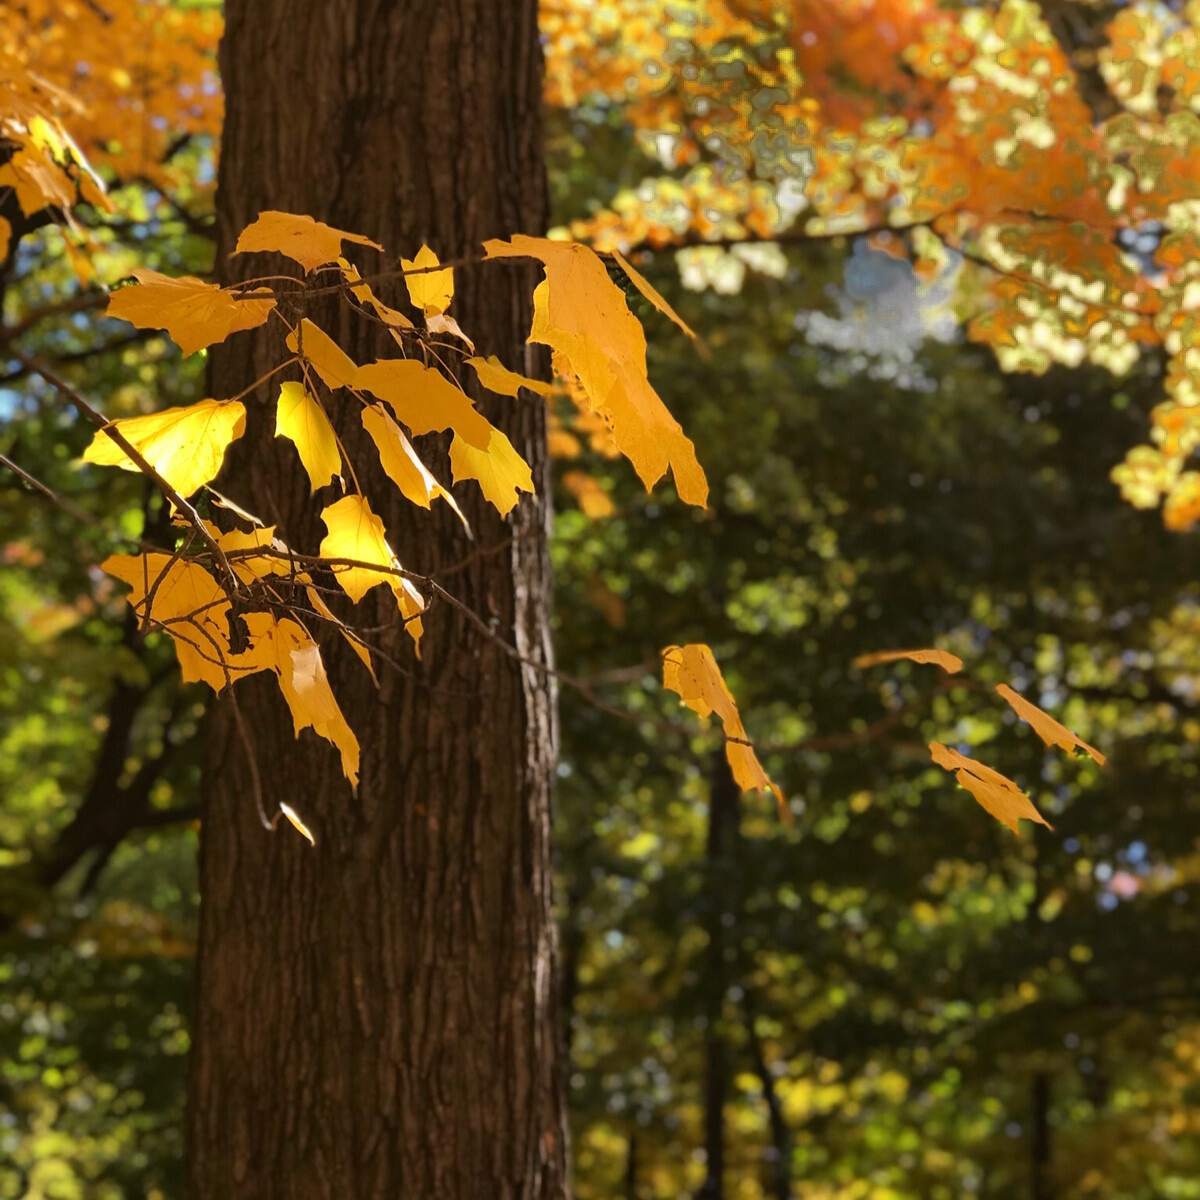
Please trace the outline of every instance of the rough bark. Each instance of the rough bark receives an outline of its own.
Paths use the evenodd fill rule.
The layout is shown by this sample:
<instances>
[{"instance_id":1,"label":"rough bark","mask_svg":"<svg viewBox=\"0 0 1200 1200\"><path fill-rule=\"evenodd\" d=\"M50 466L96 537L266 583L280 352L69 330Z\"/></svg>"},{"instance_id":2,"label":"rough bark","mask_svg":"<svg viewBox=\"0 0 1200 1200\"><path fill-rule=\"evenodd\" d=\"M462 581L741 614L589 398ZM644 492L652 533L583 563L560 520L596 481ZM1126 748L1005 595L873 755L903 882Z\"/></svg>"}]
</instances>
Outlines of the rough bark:
<instances>
[{"instance_id":1,"label":"rough bark","mask_svg":"<svg viewBox=\"0 0 1200 1200\"><path fill-rule=\"evenodd\" d=\"M352 613L407 673L380 666L380 690L338 641L323 646L332 686L362 745L361 783L352 795L332 749L306 731L299 740L271 684L251 679L237 689L270 812L287 800L317 832L315 849L285 827L271 835L257 817L246 746L227 700L217 707L205 786L199 981L190 1099L188 1180L191 1200L539 1199L563 1194L564 1137L558 1073L548 841L549 792L555 740L553 697L546 673L520 665L444 603L429 613L421 663L415 660L386 589L377 588ZM369 236L410 257L425 240L446 260L479 254L483 238L541 231L546 211L540 124L541 65L534 0L333 0L306 6L287 0L229 0L220 62L228 102L218 192L218 262L228 280L284 268L260 256L229 257L239 230L265 208L299 212ZM440 503L431 514L407 505L383 477L349 403L335 422L404 565L435 574L475 554L443 582L502 638L534 662L548 663L544 414L527 400L485 409L532 465L540 493L505 522L486 506L473 482L455 490L476 534L470 544ZM324 530L291 445L272 438L275 389L281 377L249 396L250 425L225 478L226 489L298 548L313 549ZM536 374L525 346L534 273L522 265L459 269L453 310L482 353ZM233 396L277 361L282 341L271 329L236 337L211 355L212 394ZM306 311L361 362L396 351L380 332L332 301ZM442 482L449 482L442 446L420 446ZM401 303L403 284L376 288L386 302ZM380 263L356 254L366 273Z\"/></svg>"}]
</instances>

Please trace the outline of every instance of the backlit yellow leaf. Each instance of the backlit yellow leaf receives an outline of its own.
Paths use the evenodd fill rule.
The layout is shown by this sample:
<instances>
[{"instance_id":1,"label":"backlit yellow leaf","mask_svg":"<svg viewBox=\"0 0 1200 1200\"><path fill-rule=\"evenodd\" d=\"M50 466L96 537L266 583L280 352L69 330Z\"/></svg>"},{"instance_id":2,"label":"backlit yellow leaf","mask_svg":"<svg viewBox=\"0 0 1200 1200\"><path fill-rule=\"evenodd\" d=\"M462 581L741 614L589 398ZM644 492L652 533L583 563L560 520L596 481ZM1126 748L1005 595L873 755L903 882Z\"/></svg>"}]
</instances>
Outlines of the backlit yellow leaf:
<instances>
[{"instance_id":1,"label":"backlit yellow leaf","mask_svg":"<svg viewBox=\"0 0 1200 1200\"><path fill-rule=\"evenodd\" d=\"M734 701L710 648L703 644L690 644L682 646L672 646L663 651L663 686L677 693L685 704L704 719L715 712L724 726L726 755L734 778L741 790L768 789L774 794L781 810L786 812L783 795L779 788L766 774L750 742Z\"/></svg>"},{"instance_id":2,"label":"backlit yellow leaf","mask_svg":"<svg viewBox=\"0 0 1200 1200\"><path fill-rule=\"evenodd\" d=\"M542 395L551 395L554 390L553 384L528 378L503 366L495 355L486 358L474 357L467 359L468 364L474 369L481 384L490 390L499 394L517 397L521 387Z\"/></svg>"},{"instance_id":3,"label":"backlit yellow leaf","mask_svg":"<svg viewBox=\"0 0 1200 1200\"><path fill-rule=\"evenodd\" d=\"M200 564L162 553L150 553L143 555L113 555L101 563L101 569L132 586L128 600L142 622L148 621L171 636L184 682L204 682L218 692L246 671L231 661L228 637L230 604L216 579Z\"/></svg>"},{"instance_id":4,"label":"backlit yellow leaf","mask_svg":"<svg viewBox=\"0 0 1200 1200\"><path fill-rule=\"evenodd\" d=\"M341 256L343 240L380 250L384 247L364 236L344 231L316 221L312 217L275 211L265 211L252 223L243 230L233 253L258 252L278 252L296 261L308 272L324 264L336 261Z\"/></svg>"},{"instance_id":5,"label":"backlit yellow leaf","mask_svg":"<svg viewBox=\"0 0 1200 1200\"><path fill-rule=\"evenodd\" d=\"M629 310L623 293L609 278L601 260L584 245L518 235L508 242L493 240L484 244L489 257L535 257L545 264L545 278L534 292L534 320L529 340L550 345L563 358L579 382L592 408L610 427L617 446L630 461L648 489L671 469L680 498L701 507L707 502L707 482L692 445L646 378L646 340L641 325Z\"/></svg>"},{"instance_id":6,"label":"backlit yellow leaf","mask_svg":"<svg viewBox=\"0 0 1200 1200\"><path fill-rule=\"evenodd\" d=\"M1028 796L1011 780L983 764L971 759L935 741L929 747L934 763L955 774L958 784L968 790L986 811L1007 826L1015 833L1019 833L1018 819L1029 819L1050 828L1050 824L1037 810Z\"/></svg>"},{"instance_id":7,"label":"backlit yellow leaf","mask_svg":"<svg viewBox=\"0 0 1200 1200\"><path fill-rule=\"evenodd\" d=\"M431 334L448 334L463 342L473 355L476 347L472 341L462 330L455 319L447 314L434 312L426 315L425 323L427 332Z\"/></svg>"},{"instance_id":8,"label":"backlit yellow leaf","mask_svg":"<svg viewBox=\"0 0 1200 1200\"><path fill-rule=\"evenodd\" d=\"M183 497L191 495L219 474L228 444L241 436L245 428L245 408L241 402L206 399L190 406L167 409L157 413L114 421L97 433L83 455L83 461L134 471L140 470L105 430L116 427L124 437L162 477Z\"/></svg>"},{"instance_id":9,"label":"backlit yellow leaf","mask_svg":"<svg viewBox=\"0 0 1200 1200\"><path fill-rule=\"evenodd\" d=\"M642 296L680 328L690 338L696 339L697 335L683 320L669 303L648 280L629 263L619 251L614 248L612 252L614 259Z\"/></svg>"},{"instance_id":10,"label":"backlit yellow leaf","mask_svg":"<svg viewBox=\"0 0 1200 1200\"><path fill-rule=\"evenodd\" d=\"M885 651L870 653L855 658L852 663L854 667L862 669L877 665L902 660L908 660L915 663L937 665L949 674L961 672L963 665L961 658L948 652L936 649L919 649L915 650Z\"/></svg>"},{"instance_id":11,"label":"backlit yellow leaf","mask_svg":"<svg viewBox=\"0 0 1200 1200\"><path fill-rule=\"evenodd\" d=\"M412 303L427 315L444 313L454 294L453 270L446 269L439 271L424 270L420 274L405 274L405 281ZM423 245L413 260L401 259L402 269L407 272L439 266L440 259L427 245Z\"/></svg>"},{"instance_id":12,"label":"backlit yellow leaf","mask_svg":"<svg viewBox=\"0 0 1200 1200\"><path fill-rule=\"evenodd\" d=\"M424 600L420 592L406 579L395 572L401 566L387 542L382 520L373 512L364 496L348 496L325 508L321 514L328 531L318 551L323 559L345 560L391 568L390 572L374 571L368 566L335 565L331 568L339 584L357 604L372 587L383 583L392 590L407 628L416 642L423 631L419 615L424 609Z\"/></svg>"},{"instance_id":13,"label":"backlit yellow leaf","mask_svg":"<svg viewBox=\"0 0 1200 1200\"><path fill-rule=\"evenodd\" d=\"M1010 706L1019 717L1029 723L1047 746L1056 746L1070 753L1081 749L1102 767L1106 762L1106 756L1080 739L1072 732L1037 706L1022 697L1006 684L999 684L995 690Z\"/></svg>"},{"instance_id":14,"label":"backlit yellow leaf","mask_svg":"<svg viewBox=\"0 0 1200 1200\"><path fill-rule=\"evenodd\" d=\"M283 436L292 440L310 480L312 492L328 483L341 472L342 460L335 435L322 407L308 392L300 382L286 382L281 385L277 408L276 437Z\"/></svg>"},{"instance_id":15,"label":"backlit yellow leaf","mask_svg":"<svg viewBox=\"0 0 1200 1200\"><path fill-rule=\"evenodd\" d=\"M312 832L292 807L285 802L279 801L280 811L292 826L312 845L316 846L316 839Z\"/></svg>"},{"instance_id":16,"label":"backlit yellow leaf","mask_svg":"<svg viewBox=\"0 0 1200 1200\"><path fill-rule=\"evenodd\" d=\"M303 356L329 388L354 387L359 368L329 335L307 318L302 318L298 326L286 339L286 345L289 350Z\"/></svg>"},{"instance_id":17,"label":"backlit yellow leaf","mask_svg":"<svg viewBox=\"0 0 1200 1200\"><path fill-rule=\"evenodd\" d=\"M522 491L531 493L535 490L529 466L500 430L492 428L486 448L482 450L456 435L450 446L449 457L455 483L468 479L478 480L486 499L504 516L515 506Z\"/></svg>"},{"instance_id":18,"label":"backlit yellow leaf","mask_svg":"<svg viewBox=\"0 0 1200 1200\"><path fill-rule=\"evenodd\" d=\"M141 329L164 329L186 355L222 341L235 332L256 327L266 322L275 306L274 298L256 298L254 293L244 293L247 298L241 299L233 292L190 276L172 278L150 270L140 269L132 272L139 285L123 287L111 294L106 315L122 319Z\"/></svg>"},{"instance_id":19,"label":"backlit yellow leaf","mask_svg":"<svg viewBox=\"0 0 1200 1200\"><path fill-rule=\"evenodd\" d=\"M469 526L450 492L439 484L419 457L409 440L381 406L369 405L362 411L362 423L378 449L382 467L405 497L415 504L428 509L434 499L442 498L449 504L469 531Z\"/></svg>"},{"instance_id":20,"label":"backlit yellow leaf","mask_svg":"<svg viewBox=\"0 0 1200 1200\"><path fill-rule=\"evenodd\" d=\"M250 647L237 661L247 663L253 671L270 670L275 674L292 716L296 735L310 726L316 734L336 746L340 752L343 772L352 785L357 787L360 750L358 740L347 723L330 688L318 647L306 629L297 622L288 618L278 619L270 612L250 612L244 618L249 633Z\"/></svg>"}]
</instances>

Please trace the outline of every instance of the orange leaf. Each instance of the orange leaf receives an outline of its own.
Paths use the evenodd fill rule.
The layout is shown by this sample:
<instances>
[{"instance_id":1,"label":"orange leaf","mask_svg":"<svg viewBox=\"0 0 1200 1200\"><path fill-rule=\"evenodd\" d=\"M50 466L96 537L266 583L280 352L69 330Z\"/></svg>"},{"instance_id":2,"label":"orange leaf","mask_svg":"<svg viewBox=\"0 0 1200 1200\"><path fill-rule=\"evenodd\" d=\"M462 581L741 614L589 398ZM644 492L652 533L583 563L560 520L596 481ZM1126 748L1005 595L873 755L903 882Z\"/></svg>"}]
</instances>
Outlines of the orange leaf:
<instances>
[{"instance_id":1,"label":"orange leaf","mask_svg":"<svg viewBox=\"0 0 1200 1200\"><path fill-rule=\"evenodd\" d=\"M1070 753L1081 749L1102 767L1106 762L1106 756L1080 739L1072 732L1041 709L1025 699L1006 684L999 684L995 690L1021 719L1029 723L1047 746L1056 746Z\"/></svg>"},{"instance_id":2,"label":"orange leaf","mask_svg":"<svg viewBox=\"0 0 1200 1200\"><path fill-rule=\"evenodd\" d=\"M277 252L296 261L308 272L323 264L334 262L341 256L343 239L382 251L383 247L365 236L344 231L314 220L311 216L264 210L257 219L243 230L233 253L260 252Z\"/></svg>"},{"instance_id":3,"label":"orange leaf","mask_svg":"<svg viewBox=\"0 0 1200 1200\"><path fill-rule=\"evenodd\" d=\"M880 664L903 660L907 660L920 664L929 664L938 665L949 674L956 674L962 670L963 662L958 656L938 649L918 649L916 650L886 651L870 653L855 658L852 662L852 666L862 669Z\"/></svg>"},{"instance_id":4,"label":"orange leaf","mask_svg":"<svg viewBox=\"0 0 1200 1200\"><path fill-rule=\"evenodd\" d=\"M140 269L132 272L139 285L124 287L111 293L106 315L125 320L140 329L164 329L186 355L228 338L232 333L262 325L275 307L274 299L239 299L234 293L190 276L174 278L149 270Z\"/></svg>"},{"instance_id":5,"label":"orange leaf","mask_svg":"<svg viewBox=\"0 0 1200 1200\"><path fill-rule=\"evenodd\" d=\"M954 774L959 784L968 790L985 810L1019 835L1019 819L1024 818L1052 828L1025 793L1011 780L990 768L951 749L940 743L935 742L928 745L934 762Z\"/></svg>"},{"instance_id":6,"label":"orange leaf","mask_svg":"<svg viewBox=\"0 0 1200 1200\"><path fill-rule=\"evenodd\" d=\"M787 814L782 791L767 775L750 743L735 702L726 684L710 648L703 644L672 646L663 651L663 686L677 693L685 704L704 719L714 713L722 720L726 739L726 756L736 783L744 791L755 789L768 789L774 794L782 812Z\"/></svg>"}]
</instances>

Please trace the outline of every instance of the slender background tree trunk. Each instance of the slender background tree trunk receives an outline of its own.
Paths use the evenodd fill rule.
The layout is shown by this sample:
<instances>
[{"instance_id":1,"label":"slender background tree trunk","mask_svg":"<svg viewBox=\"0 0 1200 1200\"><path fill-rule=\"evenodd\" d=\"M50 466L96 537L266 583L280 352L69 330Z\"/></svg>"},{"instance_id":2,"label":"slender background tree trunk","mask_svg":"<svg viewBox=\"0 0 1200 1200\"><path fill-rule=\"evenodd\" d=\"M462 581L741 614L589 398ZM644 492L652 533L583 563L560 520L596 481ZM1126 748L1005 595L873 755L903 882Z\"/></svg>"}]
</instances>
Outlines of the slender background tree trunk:
<instances>
[{"instance_id":1,"label":"slender background tree trunk","mask_svg":"<svg viewBox=\"0 0 1200 1200\"><path fill-rule=\"evenodd\" d=\"M323 644L332 685L363 746L361 782L355 795L341 778L336 752L306 731L299 740L270 680L239 684L240 707L271 812L289 802L317 832L315 849L285 826L269 834L257 816L246 745L227 699L217 706L205 785L199 982L190 1095L188 1176L191 1200L495 1200L560 1196L564 1174L548 850L549 791L555 745L553 696L545 673L518 664L444 603L428 613L422 663L416 662L385 588L351 611L404 670L379 662L380 689L336 638ZM296 211L369 236L410 257L425 240L446 260L479 254L483 238L543 230L546 198L540 127L541 71L535 0L229 0L221 60L227 111L218 190L218 270L228 281L283 269L283 260L229 255L241 228L265 209ZM456 490L476 537L468 543L449 514L409 507L383 477L346 394L334 397L335 423L404 565L434 574L527 659L548 663L545 444L542 408L524 399L486 410L531 464L540 492L506 523L487 508L473 482ZM224 479L226 490L298 548L313 549L323 532L317 513L340 494L331 486L314 500L291 444L273 439L274 402L282 375L247 398L251 423ZM523 265L459 269L453 312L480 349L521 370L538 370L525 346L535 272ZM268 327L213 351L212 395L235 395L280 358L280 332ZM332 300L305 310L361 362L396 351L380 331ZM445 483L449 479L441 445L420 447ZM376 290L394 304L404 297L399 280ZM386 263L358 255L366 273Z\"/></svg>"}]
</instances>

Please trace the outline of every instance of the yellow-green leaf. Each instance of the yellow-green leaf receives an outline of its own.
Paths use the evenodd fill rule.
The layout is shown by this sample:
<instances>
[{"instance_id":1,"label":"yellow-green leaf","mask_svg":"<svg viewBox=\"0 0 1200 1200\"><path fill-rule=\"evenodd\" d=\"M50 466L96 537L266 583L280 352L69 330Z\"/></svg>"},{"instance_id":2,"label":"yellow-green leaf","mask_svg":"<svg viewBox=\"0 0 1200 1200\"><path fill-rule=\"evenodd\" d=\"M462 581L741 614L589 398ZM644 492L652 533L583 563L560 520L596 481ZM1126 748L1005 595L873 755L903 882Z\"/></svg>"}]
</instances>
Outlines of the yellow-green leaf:
<instances>
[{"instance_id":1,"label":"yellow-green leaf","mask_svg":"<svg viewBox=\"0 0 1200 1200\"><path fill-rule=\"evenodd\" d=\"M276 436L283 436L292 440L310 480L312 492L328 483L340 473L342 464L341 456L333 429L321 406L299 382L289 382L282 383L277 407Z\"/></svg>"},{"instance_id":2,"label":"yellow-green leaf","mask_svg":"<svg viewBox=\"0 0 1200 1200\"><path fill-rule=\"evenodd\" d=\"M121 288L111 294L107 310L108 316L122 319L141 329L164 329L186 355L224 340L233 333L262 325L275 307L274 299L256 297L254 293L243 293L244 299L233 292L190 276L172 278L150 270L140 269L132 272L139 284Z\"/></svg>"},{"instance_id":3,"label":"yellow-green leaf","mask_svg":"<svg viewBox=\"0 0 1200 1200\"><path fill-rule=\"evenodd\" d=\"M84 461L100 465L108 465L131 471L140 470L105 430L115 427L155 470L182 496L187 497L216 477L220 470L227 447L244 433L245 409L241 402L206 399L190 406L167 409L157 413L114 421L97 433L83 455Z\"/></svg>"}]
</instances>

